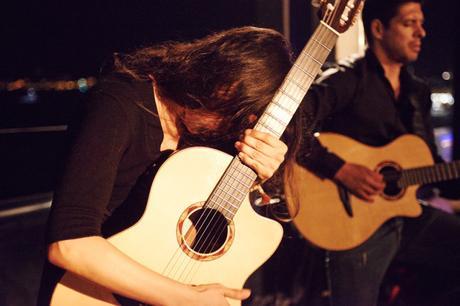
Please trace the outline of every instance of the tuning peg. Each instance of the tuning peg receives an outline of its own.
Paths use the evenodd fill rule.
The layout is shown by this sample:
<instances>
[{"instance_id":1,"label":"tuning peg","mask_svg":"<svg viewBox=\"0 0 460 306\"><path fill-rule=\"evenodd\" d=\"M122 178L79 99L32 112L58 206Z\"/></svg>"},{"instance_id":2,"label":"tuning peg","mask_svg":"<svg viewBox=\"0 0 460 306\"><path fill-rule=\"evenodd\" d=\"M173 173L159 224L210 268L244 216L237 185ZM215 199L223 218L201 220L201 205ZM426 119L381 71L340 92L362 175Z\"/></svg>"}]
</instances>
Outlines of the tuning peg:
<instances>
[{"instance_id":1,"label":"tuning peg","mask_svg":"<svg viewBox=\"0 0 460 306\"><path fill-rule=\"evenodd\" d=\"M364 5L364 1L362 1L361 3L360 1L359 7L357 9L355 14L352 19L351 23L353 26L356 22L358 18L358 17L362 10Z\"/></svg>"},{"instance_id":2,"label":"tuning peg","mask_svg":"<svg viewBox=\"0 0 460 306\"><path fill-rule=\"evenodd\" d=\"M321 6L326 0L312 0L311 3L312 6L317 8Z\"/></svg>"}]
</instances>

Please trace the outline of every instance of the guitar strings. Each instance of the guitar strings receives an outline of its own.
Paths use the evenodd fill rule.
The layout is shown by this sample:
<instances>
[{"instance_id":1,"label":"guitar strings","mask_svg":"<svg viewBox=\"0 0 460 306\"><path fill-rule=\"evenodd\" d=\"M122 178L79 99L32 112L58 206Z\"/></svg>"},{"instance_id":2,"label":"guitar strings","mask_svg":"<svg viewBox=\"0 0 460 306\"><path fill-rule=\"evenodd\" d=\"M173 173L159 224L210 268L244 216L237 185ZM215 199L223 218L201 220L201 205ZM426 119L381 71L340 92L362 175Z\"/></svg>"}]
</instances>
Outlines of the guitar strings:
<instances>
[{"instance_id":1,"label":"guitar strings","mask_svg":"<svg viewBox=\"0 0 460 306\"><path fill-rule=\"evenodd\" d=\"M217 239L218 240L220 236L221 236L224 229L225 228L222 228L220 233L214 237L216 238L214 239ZM192 269L190 269L189 274L191 272L193 268L192 266ZM310 52L313 54L315 52ZM319 49L317 48L316 48L317 50ZM313 50L314 51L314 47ZM212 247L212 244L211 245Z\"/></svg>"},{"instance_id":2,"label":"guitar strings","mask_svg":"<svg viewBox=\"0 0 460 306\"><path fill-rule=\"evenodd\" d=\"M218 193L214 192L203 207L212 209L212 211L204 213L197 222L198 226L197 230L198 234L202 231L210 234L200 236L195 243L198 247L197 253L205 254L210 252L209 248L205 252L206 244L211 237L211 241L215 236L218 239L228 223L227 218L218 218L222 214L216 208L220 207L229 211L228 207L223 198L218 195L214 196ZM231 201L226 201L234 208L238 208L247 193L255 178L255 173L246 166L242 164L240 160L236 158L234 158L228 168L222 179L218 184L216 188L217 191L221 191L225 193L225 187L240 192L243 197L239 198L235 197L239 203L234 203L237 205L232 205ZM245 169L253 175L247 177L247 183L231 177L237 172L240 174L244 173L237 168L239 167ZM246 192L238 191L239 190L231 185L236 182L240 184L240 189L246 189ZM213 235L216 231L216 226L222 228L220 235L218 236ZM184 269L179 277L183 277ZM196 260L191 263L200 262ZM208 245L212 248L212 243ZM191 268L190 270L186 275L190 274ZM203 215L205 216L203 221ZM213 226L210 229L209 226Z\"/></svg>"},{"instance_id":3,"label":"guitar strings","mask_svg":"<svg viewBox=\"0 0 460 306\"><path fill-rule=\"evenodd\" d=\"M214 237L216 238L214 239L218 239L216 240L220 239L220 237L222 234L224 230L224 228L222 228L220 233ZM193 269L193 266L192 269L189 270L189 272L190 274ZM314 58L314 54L313 53L315 52L311 52L313 56ZM313 50L311 51L314 51L314 47ZM316 48L317 50L319 49L317 48ZM319 66L318 69L320 68ZM303 58L302 60L304 60ZM303 96L303 93L302 94ZM211 245L212 247L212 244ZM208 249L209 251L209 248Z\"/></svg>"},{"instance_id":4,"label":"guitar strings","mask_svg":"<svg viewBox=\"0 0 460 306\"><path fill-rule=\"evenodd\" d=\"M299 62L301 67L307 67L308 69L308 65L303 64L304 60L305 61L309 59L304 57L305 58L301 58ZM316 59L314 50L316 49L312 48L312 52L308 53L307 53L309 57L312 57ZM222 233L224 230L223 226L221 229L221 231L217 236L216 234L215 239L219 239L222 234ZM319 31L319 35L317 36L327 36L328 32L324 33L324 31ZM323 56L322 57L326 57L328 52L324 52ZM332 40L329 37L329 42L330 44ZM313 61L308 61L308 63L313 63ZM304 94L306 94L301 92L302 97ZM321 67L317 67L319 71L319 69ZM309 81L310 79L311 78L306 79ZM322 49L318 49L316 50L320 50ZM297 103L296 108L298 105ZM320 57L317 58L321 58L321 56Z\"/></svg>"},{"instance_id":5,"label":"guitar strings","mask_svg":"<svg viewBox=\"0 0 460 306\"><path fill-rule=\"evenodd\" d=\"M216 237L215 235L216 238L214 239L219 239L219 237L222 233L219 233ZM192 270L191 268L189 271L189 274ZM221 232L223 231L221 228ZM207 215L207 217L208 217L208 216Z\"/></svg>"},{"instance_id":6,"label":"guitar strings","mask_svg":"<svg viewBox=\"0 0 460 306\"><path fill-rule=\"evenodd\" d=\"M206 211L199 217L198 222L197 233L199 234L203 231L209 235L201 235L198 239L194 241L195 246L198 246L198 249L194 252L203 254L204 247L209 239L215 232L215 227L224 225L228 221L218 221L223 219L221 218L215 218L219 213L215 208L213 204L219 205L219 196L215 196L216 192L212 193L207 203L202 207L205 209L209 208L214 209L210 211ZM219 182L215 189L218 191L221 190L223 185L225 189L225 186L229 184L229 178L236 170L234 166L236 161L232 161L221 182ZM177 277L182 280L185 272L186 276L190 274L190 270L183 269L181 274ZM185 264L187 268L188 261L184 261L181 265ZM197 259L192 262L198 261ZM222 204L221 207L225 207ZM210 225L213 228L209 228ZM227 181L225 178L226 175ZM213 222L217 220L217 222Z\"/></svg>"},{"instance_id":7,"label":"guitar strings","mask_svg":"<svg viewBox=\"0 0 460 306\"><path fill-rule=\"evenodd\" d=\"M203 260L197 260L198 255L190 257L182 251L181 245L179 246L164 269L163 275L172 277L172 278L185 283L189 285L193 278L196 274L199 268L203 264ZM198 233L203 230L203 226L205 226L204 233L210 233L198 238L197 244L198 246L201 242L204 247L203 250L201 246L197 253L206 254L211 250L213 244L219 241L219 240L227 226L222 223L222 218L220 218L221 222L212 222L213 226L210 230L209 227L211 223L210 221L214 220L218 214L222 214L216 209L211 212L205 213L200 216L197 222L199 224ZM318 28L318 33L317 37L323 42L324 37L332 33L324 26ZM177 267L180 274L178 278L168 275L173 271L167 272L168 266L173 268ZM324 48L317 43L316 46L311 47L311 56L314 56L315 51L320 51ZM305 82L305 80L310 83L310 78L306 75L304 75L299 78L301 83ZM221 229L218 234L214 233L216 227ZM211 242L206 248L206 241L211 238ZM303 61L308 60L307 58L303 58L299 63L302 64ZM334 35L331 40L329 37L329 45L335 37ZM205 236L206 236L204 242L199 241ZM181 271L180 267L184 265L186 266ZM208 200L203 207L207 206L209 202ZM307 43L307 45L305 49L309 48Z\"/></svg>"},{"instance_id":8,"label":"guitar strings","mask_svg":"<svg viewBox=\"0 0 460 306\"><path fill-rule=\"evenodd\" d=\"M205 225L210 224L210 220L206 220L210 217L212 222L212 220L218 212L216 211L218 210L214 210L214 215L209 212L208 212L200 216L196 223L200 225L200 227L196 229L199 233L202 229L202 226ZM173 265L172 269L176 268L180 270L181 262L178 266L177 261L181 258L176 258L175 262L176 262L175 264L172 264L172 258L168 264L167 266L171 265L171 264ZM222 177L221 181L219 181L215 189L217 189L224 183L225 173ZM235 164L235 160L233 160L229 166L226 172L228 173L229 170L233 168L233 164ZM207 207L212 201L211 197L210 197L203 207ZM187 259L193 260L186 254L185 255L185 264L187 263ZM176 255L181 248L179 247L176 251L174 256L176 257ZM179 256L184 252L179 252ZM177 279L177 277L173 276L172 277L172 278ZM199 257L198 255L196 256L192 256L195 257ZM203 221L203 215L205 219ZM166 266L165 271L167 268Z\"/></svg>"},{"instance_id":9,"label":"guitar strings","mask_svg":"<svg viewBox=\"0 0 460 306\"><path fill-rule=\"evenodd\" d=\"M243 164L239 158L236 158L235 163L242 169L234 168L230 176L236 172L246 177L246 182L239 181L234 179L244 186L245 192L239 191L238 188L231 188L228 181L223 184L227 184L230 190L234 194L228 194L239 202L234 206L232 202L218 197L220 203L215 203L219 206L224 207L228 205L225 202L237 209L241 206L247 195L256 175L255 172ZM212 225L211 230L207 227L204 231L210 231L210 233L214 233L218 231L217 235L207 235L197 251L202 254L210 254L212 250L213 246L217 244L223 235L226 229L228 229L229 221L225 218L219 218L216 222L208 223ZM196 269L200 266L201 261L193 261L191 267L185 277L185 279L189 278L189 279L193 278L194 274L191 270ZM213 251L215 253L222 249L228 241L226 236L224 245ZM235 192L239 192L242 197L240 200L237 196L234 196ZM211 239L211 241L207 240Z\"/></svg>"}]
</instances>

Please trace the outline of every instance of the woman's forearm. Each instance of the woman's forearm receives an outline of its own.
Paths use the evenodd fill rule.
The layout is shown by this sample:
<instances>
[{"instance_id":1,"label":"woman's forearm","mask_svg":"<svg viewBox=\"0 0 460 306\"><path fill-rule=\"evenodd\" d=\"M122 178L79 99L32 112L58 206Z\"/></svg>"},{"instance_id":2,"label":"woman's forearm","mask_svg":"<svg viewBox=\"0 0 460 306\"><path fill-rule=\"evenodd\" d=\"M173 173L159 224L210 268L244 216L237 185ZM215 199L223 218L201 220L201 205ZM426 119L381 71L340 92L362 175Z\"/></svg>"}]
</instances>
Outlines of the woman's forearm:
<instances>
[{"instance_id":1,"label":"woman's forearm","mask_svg":"<svg viewBox=\"0 0 460 306\"><path fill-rule=\"evenodd\" d=\"M60 267L90 280L120 295L146 303L156 305L192 305L197 298L198 293L190 287L165 277L147 268L128 257L103 238L96 236L61 241L53 243L49 246L48 255L50 261L54 264Z\"/></svg>"}]
</instances>

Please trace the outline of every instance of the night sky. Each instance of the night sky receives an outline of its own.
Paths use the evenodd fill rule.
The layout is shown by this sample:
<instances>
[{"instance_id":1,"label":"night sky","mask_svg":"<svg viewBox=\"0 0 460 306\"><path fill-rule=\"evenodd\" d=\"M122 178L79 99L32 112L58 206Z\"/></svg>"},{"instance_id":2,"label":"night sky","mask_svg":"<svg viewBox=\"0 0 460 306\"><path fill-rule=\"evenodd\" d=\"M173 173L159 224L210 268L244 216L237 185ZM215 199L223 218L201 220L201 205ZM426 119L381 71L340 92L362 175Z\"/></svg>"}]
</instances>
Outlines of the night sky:
<instances>
[{"instance_id":1,"label":"night sky","mask_svg":"<svg viewBox=\"0 0 460 306\"><path fill-rule=\"evenodd\" d=\"M281 0L233 0L229 1L189 0L176 1L170 0L92 0L70 1L44 0L46 1L16 0L14 1L2 1L0 15L1 46L0 51L0 79L12 79L20 77L52 77L89 75L96 73L102 62L114 51L128 51L139 46L170 39L188 39L201 36L212 31L243 25L266 25L279 28L280 21L275 11L279 8ZM454 15L456 0L427 0L425 5L426 23L428 33L420 59L416 66L418 73L425 77L439 76L444 71L453 71L453 35L455 24ZM308 1L292 0L293 6L305 6L305 10L295 11L297 17L303 14L310 16ZM266 21L270 16L274 16L272 21Z\"/></svg>"},{"instance_id":2,"label":"night sky","mask_svg":"<svg viewBox=\"0 0 460 306\"><path fill-rule=\"evenodd\" d=\"M197 37L216 30L247 24L254 24L256 2L240 0L224 1L205 1L201 0L171 1L138 0L124 1L103 0L59 1L33 1L15 0L0 4L7 7L1 9L1 45L0 56L1 78L30 77L56 77L64 75L77 75L94 74L105 58L115 51L128 51L136 47L164 40L175 39L182 40Z\"/></svg>"}]
</instances>

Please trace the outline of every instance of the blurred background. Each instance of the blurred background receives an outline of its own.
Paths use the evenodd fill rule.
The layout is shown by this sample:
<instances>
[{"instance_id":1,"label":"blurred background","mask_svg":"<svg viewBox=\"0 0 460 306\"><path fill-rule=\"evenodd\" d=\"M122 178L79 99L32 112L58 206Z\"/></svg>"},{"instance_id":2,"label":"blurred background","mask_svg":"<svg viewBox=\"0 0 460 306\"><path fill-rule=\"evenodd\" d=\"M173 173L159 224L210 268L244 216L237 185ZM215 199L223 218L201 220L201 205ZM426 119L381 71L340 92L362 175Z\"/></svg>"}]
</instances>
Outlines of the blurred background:
<instances>
[{"instance_id":1,"label":"blurred background","mask_svg":"<svg viewBox=\"0 0 460 306\"><path fill-rule=\"evenodd\" d=\"M166 40L189 40L216 31L242 25L269 27L284 33L290 40L296 53L300 51L316 26L318 21L309 1L297 0L129 0L97 0L61 1L3 0L0 5L0 305L33 305L38 287L44 253L43 231L55 183L68 146L67 126L89 89L97 83L99 69L113 52L126 52L142 46ZM436 138L439 150L446 160L460 157L460 104L455 103L460 84L455 75L460 73L459 61L454 56L459 39L454 33L456 0L431 0L425 6L427 36L419 61L412 66L416 73L432 86L432 114L436 129ZM362 28L359 23L342 37L329 60L343 59L355 53L362 53L365 47Z\"/></svg>"}]
</instances>

